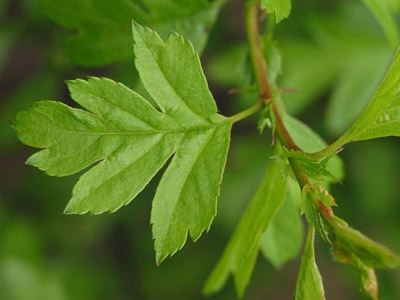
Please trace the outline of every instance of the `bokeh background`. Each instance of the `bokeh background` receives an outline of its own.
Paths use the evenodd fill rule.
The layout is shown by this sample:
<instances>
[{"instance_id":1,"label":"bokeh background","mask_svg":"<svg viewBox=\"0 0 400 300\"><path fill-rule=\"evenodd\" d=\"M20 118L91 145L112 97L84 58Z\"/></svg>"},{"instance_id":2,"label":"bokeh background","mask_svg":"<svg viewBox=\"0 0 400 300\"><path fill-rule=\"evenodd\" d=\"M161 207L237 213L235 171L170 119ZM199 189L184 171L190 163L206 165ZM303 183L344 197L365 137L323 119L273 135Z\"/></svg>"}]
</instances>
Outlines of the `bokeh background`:
<instances>
[{"instance_id":1,"label":"bokeh background","mask_svg":"<svg viewBox=\"0 0 400 300\"><path fill-rule=\"evenodd\" d=\"M159 178L154 179L145 191L128 206L111 215L93 216L64 216L62 212L71 194L71 190L79 175L63 178L52 178L31 167L24 165L24 161L34 150L19 144L10 125L17 112L37 100L59 100L72 105L64 83L64 79L85 78L89 75L110 77L135 88L137 78L132 59L99 68L87 68L77 65L66 55L63 45L72 32L53 23L35 0L0 0L0 298L5 300L128 299L203 299L201 287L220 255L245 207L258 185L268 164L271 136L258 134L256 119L249 119L235 126L229 158L220 198L218 215L210 231L196 243L188 242L184 249L157 268L149 219L152 196ZM327 141L333 141L357 116L368 102L386 71L395 50L370 12L357 0L299 0L294 3L291 18L282 22L276 29L277 46L282 54L282 71L278 80L280 87L297 90L283 95L288 111L307 123ZM400 253L400 144L398 139L386 138L347 146L341 155L345 163L346 176L343 186L334 186L333 191L338 203L337 214L372 238ZM243 62L247 59L242 16L242 0L231 0L224 6L201 59L212 90L222 114L230 115L253 104L257 96L249 92L230 95L228 90L242 87L244 81ZM277 271L260 255L250 286L243 299L259 299L290 300L300 260L293 261ZM323 276L328 299L362 299L358 291L357 277L351 268L332 261L327 246L317 243L317 260ZM400 299L400 270L384 270L378 272L382 300ZM236 299L231 281L224 290L210 299Z\"/></svg>"}]
</instances>

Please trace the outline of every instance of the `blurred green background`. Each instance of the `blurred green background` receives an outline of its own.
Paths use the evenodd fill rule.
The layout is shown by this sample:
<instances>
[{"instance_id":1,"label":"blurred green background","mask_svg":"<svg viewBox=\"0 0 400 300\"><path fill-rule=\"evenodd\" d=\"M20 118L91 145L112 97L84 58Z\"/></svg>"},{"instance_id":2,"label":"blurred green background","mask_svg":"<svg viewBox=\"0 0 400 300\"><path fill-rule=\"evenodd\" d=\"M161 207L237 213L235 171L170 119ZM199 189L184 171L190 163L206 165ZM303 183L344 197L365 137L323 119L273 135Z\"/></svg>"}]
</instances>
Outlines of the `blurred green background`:
<instances>
[{"instance_id":1,"label":"blurred green background","mask_svg":"<svg viewBox=\"0 0 400 300\"><path fill-rule=\"evenodd\" d=\"M184 249L157 268L155 261L149 219L152 195L159 178L155 179L134 202L112 215L92 216L64 216L62 212L71 194L71 190L79 175L66 178L52 178L23 163L33 150L20 144L10 126L16 112L39 100L59 100L72 105L63 80L92 76L106 76L136 88L137 76L132 59L99 68L85 68L73 63L63 46L71 31L58 26L49 19L35 0L0 0L0 299L8 300L121 299L202 299L201 288L221 253L246 205L249 201L264 173L271 153L269 136L258 134L255 118L236 125L233 132L232 145L219 201L218 215L210 231L195 244L188 242ZM373 15L358 0L328 1L304 0L295 1L291 17L276 28L277 46L282 54L282 70L278 81L280 87L297 91L283 95L288 111L307 123L327 141L332 141L353 121L366 105L385 73L394 51ZM344 186L334 186L333 191L338 203L337 214L372 238L400 253L400 144L398 139L386 138L347 146L342 153L346 171ZM229 89L241 88L245 79L243 64L246 60L246 48L242 16L242 0L231 0L224 6L201 59L212 90L222 114L230 115L251 105L257 97L252 93L228 94ZM244 299L290 300L300 260L289 263L281 270L275 270L261 255ZM328 247L318 242L317 258L324 280L328 299L362 299L358 291L357 277L351 268L332 262ZM400 271L385 270L378 272L381 299L400 299ZM222 292L211 299L236 299L231 282Z\"/></svg>"}]
</instances>

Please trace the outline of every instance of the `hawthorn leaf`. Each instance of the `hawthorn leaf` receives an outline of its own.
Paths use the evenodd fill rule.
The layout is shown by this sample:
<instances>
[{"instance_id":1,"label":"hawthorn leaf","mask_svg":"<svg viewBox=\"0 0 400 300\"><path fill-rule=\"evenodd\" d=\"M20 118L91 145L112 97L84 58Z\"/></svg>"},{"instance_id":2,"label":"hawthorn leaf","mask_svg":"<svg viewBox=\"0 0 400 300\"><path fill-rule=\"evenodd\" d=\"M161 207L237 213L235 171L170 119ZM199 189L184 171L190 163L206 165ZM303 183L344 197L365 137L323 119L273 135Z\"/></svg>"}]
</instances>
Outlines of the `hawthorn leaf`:
<instances>
[{"instance_id":1,"label":"hawthorn leaf","mask_svg":"<svg viewBox=\"0 0 400 300\"><path fill-rule=\"evenodd\" d=\"M289 16L291 11L291 0L262 0L261 3L261 7L267 11L267 12L275 15L276 23L278 23Z\"/></svg>"},{"instance_id":2,"label":"hawthorn leaf","mask_svg":"<svg viewBox=\"0 0 400 300\"><path fill-rule=\"evenodd\" d=\"M302 258L299 272L297 280L293 300L325 300L325 295L321 276L319 272L318 267L315 261L314 239L315 235L315 229L310 225L308 232L307 238Z\"/></svg>"},{"instance_id":3,"label":"hawthorn leaf","mask_svg":"<svg viewBox=\"0 0 400 300\"><path fill-rule=\"evenodd\" d=\"M212 2L205 0L193 0L189 1L175 0L117 0L113 1L101 0L41 0L41 7L45 14L58 24L77 31L76 35L72 36L65 44L66 55L75 63L84 66L99 66L133 58L131 47L130 25L132 20L153 28L165 37L173 30L190 39L198 52L202 51L206 43L209 30L213 25L221 7L225 0L219 0Z\"/></svg>"},{"instance_id":4,"label":"hawthorn leaf","mask_svg":"<svg viewBox=\"0 0 400 300\"><path fill-rule=\"evenodd\" d=\"M156 191L151 218L158 263L184 246L188 233L193 240L197 240L204 230L208 230L216 213L216 204L230 140L231 121L217 113L217 107L208 87L199 59L191 44L178 34L171 34L165 42L152 30L133 24L136 64L144 86L160 110L153 106L143 97L121 84L105 78L91 78L87 81L82 80L68 81L71 98L85 109L74 109L59 102L49 101L36 102L28 109L18 114L14 126L20 140L30 146L44 149L30 156L27 162L53 176L67 176L78 172L96 163L91 169L82 175L73 190L72 198L65 209L66 213L86 213L99 214L107 211L114 212L134 199L165 164L170 161Z\"/></svg>"},{"instance_id":5,"label":"hawthorn leaf","mask_svg":"<svg viewBox=\"0 0 400 300\"><path fill-rule=\"evenodd\" d=\"M297 257L301 249L303 241L303 230L302 221L300 216L299 203L300 196L298 183L291 180L288 183L288 189L287 198L282 206L269 224L267 229L263 234L260 241L260 249L265 258L277 269L281 268L287 261L294 259Z\"/></svg>"},{"instance_id":6,"label":"hawthorn leaf","mask_svg":"<svg viewBox=\"0 0 400 300\"><path fill-rule=\"evenodd\" d=\"M261 236L274 216L282 205L286 197L287 187L287 181L282 174L283 170L286 166L286 161L271 160L270 165L261 184L252 200L243 215L230 240L225 249L221 258L207 280L203 291L206 294L213 294L220 290L226 282L230 273L233 275L237 292L242 296L249 281L258 255Z\"/></svg>"},{"instance_id":7,"label":"hawthorn leaf","mask_svg":"<svg viewBox=\"0 0 400 300\"><path fill-rule=\"evenodd\" d=\"M397 23L392 11L393 8L391 4L386 1L380 0L361 0L370 10L374 15L379 22L387 37L392 46L397 47L399 43L399 32Z\"/></svg>"},{"instance_id":8,"label":"hawthorn leaf","mask_svg":"<svg viewBox=\"0 0 400 300\"><path fill-rule=\"evenodd\" d=\"M333 144L329 147L336 149L340 149L344 144L354 141L366 140L376 138L390 136L400 136L400 96L399 92L400 84L400 47L395 56L392 64L386 76L370 102L356 122Z\"/></svg>"}]
</instances>

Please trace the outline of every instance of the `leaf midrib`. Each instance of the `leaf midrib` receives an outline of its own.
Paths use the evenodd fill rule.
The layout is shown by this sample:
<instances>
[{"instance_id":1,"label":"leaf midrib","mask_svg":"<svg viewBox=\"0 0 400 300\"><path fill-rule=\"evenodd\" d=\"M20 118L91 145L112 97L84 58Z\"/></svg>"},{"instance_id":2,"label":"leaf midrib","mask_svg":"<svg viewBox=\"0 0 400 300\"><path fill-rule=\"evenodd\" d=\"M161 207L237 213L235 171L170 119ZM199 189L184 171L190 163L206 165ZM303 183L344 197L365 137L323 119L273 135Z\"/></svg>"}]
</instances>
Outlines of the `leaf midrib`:
<instances>
[{"instance_id":1,"label":"leaf midrib","mask_svg":"<svg viewBox=\"0 0 400 300\"><path fill-rule=\"evenodd\" d=\"M203 126L187 128L183 128L166 130L141 131L129 132L98 132L94 131L87 126L87 124L81 122L80 120L76 119L69 115L55 109L58 113L62 113L67 116L71 118L75 121L78 122L87 128L90 132L81 131L65 130L60 128L58 124L54 122L53 117L44 113L40 111L36 112L43 115L50 119L57 129L53 129L52 131L63 132L81 135L98 135L103 136L108 135L121 136L128 135L126 136L135 135L145 135L158 134L163 133L161 134L176 133L184 133L198 131L204 131L216 128L225 124L229 123L230 121L229 119L225 119L218 123L212 123L208 126ZM109 121L99 116L97 116L101 121L109 122ZM94 116L96 116L92 113L88 112ZM115 127L120 130L122 129Z\"/></svg>"},{"instance_id":2,"label":"leaf midrib","mask_svg":"<svg viewBox=\"0 0 400 300\"><path fill-rule=\"evenodd\" d=\"M128 132L94 132L96 131L88 132L72 131L60 129L55 129L51 131L53 131L70 133L80 135L91 135L108 136L106 135L115 136L120 136L145 135L162 134L177 133L185 133L199 131L205 131L218 128L219 127L228 123L228 121L217 124L213 126L194 128L183 129L169 130L146 131Z\"/></svg>"}]
</instances>

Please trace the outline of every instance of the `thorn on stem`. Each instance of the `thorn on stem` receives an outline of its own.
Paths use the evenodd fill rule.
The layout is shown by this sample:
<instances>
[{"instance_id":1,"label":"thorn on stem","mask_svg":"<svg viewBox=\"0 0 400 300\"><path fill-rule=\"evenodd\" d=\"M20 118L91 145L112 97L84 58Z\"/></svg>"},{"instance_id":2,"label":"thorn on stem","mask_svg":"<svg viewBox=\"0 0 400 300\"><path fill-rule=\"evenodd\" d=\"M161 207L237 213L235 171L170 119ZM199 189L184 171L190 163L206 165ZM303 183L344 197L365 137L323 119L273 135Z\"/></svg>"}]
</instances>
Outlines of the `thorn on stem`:
<instances>
[{"instance_id":1,"label":"thorn on stem","mask_svg":"<svg viewBox=\"0 0 400 300\"><path fill-rule=\"evenodd\" d=\"M298 91L298 89L294 88L288 88L282 87L277 89L282 93L297 93Z\"/></svg>"},{"instance_id":2,"label":"thorn on stem","mask_svg":"<svg viewBox=\"0 0 400 300\"><path fill-rule=\"evenodd\" d=\"M242 90L238 89L232 89L228 90L228 95L232 95L237 94L242 92Z\"/></svg>"}]
</instances>

